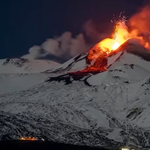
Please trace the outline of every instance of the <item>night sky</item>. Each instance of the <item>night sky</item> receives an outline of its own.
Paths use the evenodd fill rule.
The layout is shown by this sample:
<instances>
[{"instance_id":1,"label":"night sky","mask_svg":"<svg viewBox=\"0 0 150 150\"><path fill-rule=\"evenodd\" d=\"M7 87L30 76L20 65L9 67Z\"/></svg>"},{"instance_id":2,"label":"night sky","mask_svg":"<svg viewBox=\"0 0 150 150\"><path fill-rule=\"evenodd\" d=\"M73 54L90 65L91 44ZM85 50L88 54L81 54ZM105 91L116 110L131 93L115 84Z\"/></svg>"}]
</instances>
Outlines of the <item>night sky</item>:
<instances>
[{"instance_id":1,"label":"night sky","mask_svg":"<svg viewBox=\"0 0 150 150\"><path fill-rule=\"evenodd\" d=\"M83 25L89 20L93 20L98 24L101 31L107 30L107 25L109 25L113 15L114 14L118 15L121 11L125 11L125 16L131 16L142 4L144 0L2 0L0 3L0 16L1 20L0 27L0 43L1 53L0 58L13 57L19 57L27 53L29 48L36 44L39 45L43 43L47 38L52 38L56 36L59 36L66 31L69 31L76 35L83 32Z\"/></svg>"}]
</instances>

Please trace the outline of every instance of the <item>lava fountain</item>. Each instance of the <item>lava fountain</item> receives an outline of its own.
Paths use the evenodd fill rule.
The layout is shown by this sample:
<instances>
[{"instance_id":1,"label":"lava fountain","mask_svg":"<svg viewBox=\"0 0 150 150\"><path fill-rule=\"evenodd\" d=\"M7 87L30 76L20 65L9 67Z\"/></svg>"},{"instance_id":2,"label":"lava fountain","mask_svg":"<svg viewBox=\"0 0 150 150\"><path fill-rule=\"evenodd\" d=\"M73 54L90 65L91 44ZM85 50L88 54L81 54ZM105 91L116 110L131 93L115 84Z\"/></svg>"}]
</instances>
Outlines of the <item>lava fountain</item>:
<instances>
[{"instance_id":1,"label":"lava fountain","mask_svg":"<svg viewBox=\"0 0 150 150\"><path fill-rule=\"evenodd\" d=\"M103 58L112 52L116 50L116 49L130 38L130 35L128 31L128 28L125 23L125 19L120 19L122 20L117 21L115 25L112 33L111 38L107 38L101 41L89 50L88 60L90 61L91 59L91 61L98 58L99 57L103 57Z\"/></svg>"},{"instance_id":2,"label":"lava fountain","mask_svg":"<svg viewBox=\"0 0 150 150\"><path fill-rule=\"evenodd\" d=\"M135 38L141 41L138 42L145 47L146 47L146 45L141 43L144 43L142 38L137 35L135 35L129 32L129 30L126 24L126 20L125 17L122 17L122 18L115 22L115 24L111 35L110 38L103 39L103 40L98 43L90 49L86 58L87 65L86 69L83 70L78 72L79 74L82 73L91 73L102 72L107 70L107 57L112 54L124 43L131 38ZM75 72L74 72L75 74L77 73Z\"/></svg>"},{"instance_id":3,"label":"lava fountain","mask_svg":"<svg viewBox=\"0 0 150 150\"><path fill-rule=\"evenodd\" d=\"M89 71L96 71L94 70L101 71L105 71L107 68L107 63L106 59L108 56L110 54L116 50L125 42L131 37L129 32L128 31L128 27L126 25L126 20L123 18L121 19L115 23L111 37L109 38L104 39L90 49L87 58L87 64L89 64L89 68L88 66L84 71L84 72Z\"/></svg>"}]
</instances>

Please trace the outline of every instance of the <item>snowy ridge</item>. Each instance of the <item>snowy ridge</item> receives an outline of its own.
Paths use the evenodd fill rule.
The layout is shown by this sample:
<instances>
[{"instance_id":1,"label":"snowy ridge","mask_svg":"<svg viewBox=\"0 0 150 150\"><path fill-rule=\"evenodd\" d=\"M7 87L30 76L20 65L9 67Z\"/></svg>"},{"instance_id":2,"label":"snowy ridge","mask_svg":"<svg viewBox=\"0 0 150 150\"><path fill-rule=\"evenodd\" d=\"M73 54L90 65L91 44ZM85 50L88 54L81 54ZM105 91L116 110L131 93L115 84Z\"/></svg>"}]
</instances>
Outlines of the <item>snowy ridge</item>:
<instances>
[{"instance_id":1,"label":"snowy ridge","mask_svg":"<svg viewBox=\"0 0 150 150\"><path fill-rule=\"evenodd\" d=\"M86 62L86 57L88 53L89 52L85 52L83 53L82 53L79 55L73 58L61 65L50 70L47 70L46 73L65 73L69 71L76 71L85 69L87 65Z\"/></svg>"},{"instance_id":2,"label":"snowy ridge","mask_svg":"<svg viewBox=\"0 0 150 150\"><path fill-rule=\"evenodd\" d=\"M39 73L55 67L59 65L58 63L50 61L44 60L30 60L22 58L15 58L11 59L7 58L8 59L1 59L0 62L0 74L5 74L10 73L8 74L17 73Z\"/></svg>"}]
</instances>

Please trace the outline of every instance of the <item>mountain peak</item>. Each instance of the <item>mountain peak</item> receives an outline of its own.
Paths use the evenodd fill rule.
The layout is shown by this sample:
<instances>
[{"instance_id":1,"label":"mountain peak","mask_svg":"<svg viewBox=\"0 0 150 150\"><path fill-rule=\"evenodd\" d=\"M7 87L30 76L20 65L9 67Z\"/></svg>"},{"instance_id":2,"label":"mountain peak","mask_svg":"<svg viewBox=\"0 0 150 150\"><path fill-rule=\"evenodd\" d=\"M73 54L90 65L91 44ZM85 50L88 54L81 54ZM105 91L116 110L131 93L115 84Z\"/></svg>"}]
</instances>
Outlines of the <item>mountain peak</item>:
<instances>
[{"instance_id":1,"label":"mountain peak","mask_svg":"<svg viewBox=\"0 0 150 150\"><path fill-rule=\"evenodd\" d=\"M145 48L141 45L137 39L130 39L123 44L117 49L108 54L104 51L102 51L99 47L99 43L98 43L94 46L90 48L88 52L81 53L81 54L71 59L65 63L56 68L55 67L52 71L48 71L48 72L59 73L77 73L75 72L82 73L97 73L105 71L117 61L121 58L123 58L122 54L123 55L129 55L129 58L132 59L131 57L135 57L133 58L139 57L144 60L146 61L150 61L150 51ZM134 63L134 58L132 61L133 65Z\"/></svg>"},{"instance_id":2,"label":"mountain peak","mask_svg":"<svg viewBox=\"0 0 150 150\"><path fill-rule=\"evenodd\" d=\"M8 74L19 73L38 73L43 72L47 70L51 69L59 65L58 63L52 61L44 60L30 60L23 58L7 58L5 59L1 59L0 62L0 72L1 74L5 74L10 73Z\"/></svg>"},{"instance_id":3,"label":"mountain peak","mask_svg":"<svg viewBox=\"0 0 150 150\"><path fill-rule=\"evenodd\" d=\"M116 53L119 51L125 51L132 54L136 55L146 60L146 61L150 61L150 51L141 45L137 39L130 39L127 41L119 47L116 51Z\"/></svg>"},{"instance_id":4,"label":"mountain peak","mask_svg":"<svg viewBox=\"0 0 150 150\"><path fill-rule=\"evenodd\" d=\"M9 58L5 59L5 61L3 63L3 65L12 64L16 65L18 67L22 67L24 63L27 63L28 61L28 59L22 58Z\"/></svg>"}]
</instances>

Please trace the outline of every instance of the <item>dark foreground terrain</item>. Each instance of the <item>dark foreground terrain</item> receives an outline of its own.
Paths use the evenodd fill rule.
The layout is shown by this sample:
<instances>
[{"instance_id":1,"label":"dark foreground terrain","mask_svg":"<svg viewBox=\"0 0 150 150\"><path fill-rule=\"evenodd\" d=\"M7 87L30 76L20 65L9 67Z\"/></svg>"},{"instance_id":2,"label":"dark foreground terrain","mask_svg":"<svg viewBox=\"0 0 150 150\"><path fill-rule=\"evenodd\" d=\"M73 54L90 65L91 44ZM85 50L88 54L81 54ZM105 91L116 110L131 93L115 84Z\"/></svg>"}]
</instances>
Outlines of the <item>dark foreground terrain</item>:
<instances>
[{"instance_id":1,"label":"dark foreground terrain","mask_svg":"<svg viewBox=\"0 0 150 150\"><path fill-rule=\"evenodd\" d=\"M6 149L10 150L8 149L23 150L28 150L32 149L33 150L33 149L40 150L45 150L50 149L48 150L59 149L64 150L68 149L73 150L106 150L108 149L100 148L95 148L84 146L79 146L64 144L50 142L46 141L47 142L39 141L1 141L0 144L0 149L2 150Z\"/></svg>"}]
</instances>

